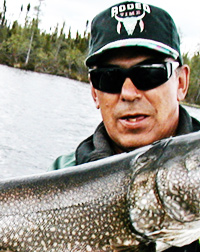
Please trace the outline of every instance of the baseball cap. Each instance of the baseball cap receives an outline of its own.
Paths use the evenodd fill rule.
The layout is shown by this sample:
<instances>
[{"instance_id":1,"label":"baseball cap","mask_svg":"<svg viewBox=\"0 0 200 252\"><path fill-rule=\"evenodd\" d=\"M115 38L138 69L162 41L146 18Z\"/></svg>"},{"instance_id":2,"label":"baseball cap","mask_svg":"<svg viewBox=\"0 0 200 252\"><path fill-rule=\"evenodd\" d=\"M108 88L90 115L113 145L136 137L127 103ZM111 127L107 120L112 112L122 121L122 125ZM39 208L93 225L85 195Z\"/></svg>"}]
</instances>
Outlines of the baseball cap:
<instances>
[{"instance_id":1,"label":"baseball cap","mask_svg":"<svg viewBox=\"0 0 200 252\"><path fill-rule=\"evenodd\" d=\"M177 60L182 64L182 59L180 49L180 38L175 24L171 16L163 9L144 3L131 1L127 1L112 6L99 14L93 19L91 26L91 34L89 46L89 52L85 62L88 67L96 64L100 56L105 52L109 50L124 47L143 47L160 52Z\"/></svg>"}]
</instances>

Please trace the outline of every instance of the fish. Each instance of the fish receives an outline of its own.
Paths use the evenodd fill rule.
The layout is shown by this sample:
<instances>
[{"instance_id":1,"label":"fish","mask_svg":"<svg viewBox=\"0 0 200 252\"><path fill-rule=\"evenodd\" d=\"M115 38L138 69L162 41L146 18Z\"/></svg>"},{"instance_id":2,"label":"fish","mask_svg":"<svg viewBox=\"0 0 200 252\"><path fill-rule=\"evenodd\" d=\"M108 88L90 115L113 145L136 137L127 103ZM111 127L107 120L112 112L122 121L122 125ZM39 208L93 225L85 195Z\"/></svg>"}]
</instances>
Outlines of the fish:
<instances>
[{"instance_id":1,"label":"fish","mask_svg":"<svg viewBox=\"0 0 200 252\"><path fill-rule=\"evenodd\" d=\"M26 176L0 180L0 251L27 252L104 252L132 251L139 252L160 252L172 246L181 246L191 243L200 237L200 131L181 136L166 138L149 145L130 152L121 154L84 164L59 170Z\"/></svg>"}]
</instances>

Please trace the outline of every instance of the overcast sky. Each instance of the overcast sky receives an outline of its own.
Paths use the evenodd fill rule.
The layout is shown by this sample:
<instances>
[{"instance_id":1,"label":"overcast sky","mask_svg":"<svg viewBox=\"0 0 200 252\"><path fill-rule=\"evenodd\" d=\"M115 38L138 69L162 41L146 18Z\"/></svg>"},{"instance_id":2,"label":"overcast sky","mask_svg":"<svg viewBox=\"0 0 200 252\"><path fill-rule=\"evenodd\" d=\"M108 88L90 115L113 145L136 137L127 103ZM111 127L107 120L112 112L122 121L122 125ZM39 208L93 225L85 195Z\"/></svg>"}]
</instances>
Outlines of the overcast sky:
<instances>
[{"instance_id":1,"label":"overcast sky","mask_svg":"<svg viewBox=\"0 0 200 252\"><path fill-rule=\"evenodd\" d=\"M84 31L87 20L91 21L93 17L101 11L121 1L111 0L43 0L41 7L41 11L40 20L41 18L40 28L45 31L50 32L50 26L53 30L58 22L61 28L64 21L66 22L65 30L67 34L70 26L73 34L75 34L77 30L81 33ZM200 0L191 0L187 2L178 0L143 0L144 3L155 5L164 9L168 11L173 18L178 28L181 33L182 47L183 52L189 51L193 53L195 50L200 49ZM20 17L19 21L23 23L25 15L27 4L30 2L31 8L30 16L33 17L33 13L34 7L39 5L39 0L7 0L7 19L15 20L18 19L20 13L21 5L24 4L24 10ZM2 6L0 4L0 10L2 10Z\"/></svg>"}]
</instances>

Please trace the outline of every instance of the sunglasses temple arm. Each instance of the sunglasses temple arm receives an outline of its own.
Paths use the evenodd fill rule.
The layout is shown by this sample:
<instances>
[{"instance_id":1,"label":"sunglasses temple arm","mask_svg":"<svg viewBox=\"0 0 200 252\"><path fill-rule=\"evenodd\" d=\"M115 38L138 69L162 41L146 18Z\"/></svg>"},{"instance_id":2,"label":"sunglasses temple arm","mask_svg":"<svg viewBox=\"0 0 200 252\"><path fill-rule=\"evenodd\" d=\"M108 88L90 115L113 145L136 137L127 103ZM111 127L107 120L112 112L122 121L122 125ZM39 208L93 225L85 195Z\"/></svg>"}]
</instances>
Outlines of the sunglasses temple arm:
<instances>
[{"instance_id":1,"label":"sunglasses temple arm","mask_svg":"<svg viewBox=\"0 0 200 252\"><path fill-rule=\"evenodd\" d=\"M168 79L172 76L173 72L179 67L179 63L177 62L169 62L166 64Z\"/></svg>"}]
</instances>

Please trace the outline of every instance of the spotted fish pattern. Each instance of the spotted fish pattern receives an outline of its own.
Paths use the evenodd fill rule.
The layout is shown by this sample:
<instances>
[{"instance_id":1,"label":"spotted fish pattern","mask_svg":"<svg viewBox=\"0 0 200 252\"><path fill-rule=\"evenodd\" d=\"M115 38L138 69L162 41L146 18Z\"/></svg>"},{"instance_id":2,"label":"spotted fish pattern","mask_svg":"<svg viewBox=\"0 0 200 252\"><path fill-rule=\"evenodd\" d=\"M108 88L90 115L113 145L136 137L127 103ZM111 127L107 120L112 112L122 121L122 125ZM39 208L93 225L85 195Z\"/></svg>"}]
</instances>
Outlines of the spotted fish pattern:
<instances>
[{"instance_id":1,"label":"spotted fish pattern","mask_svg":"<svg viewBox=\"0 0 200 252\"><path fill-rule=\"evenodd\" d=\"M132 152L118 155L86 164L61 170L38 175L9 179L0 181L0 245L1 251L30 252L66 252L141 251L162 251L171 246L182 246L195 240L199 237L200 205L200 133L198 132L179 137L165 139Z\"/></svg>"}]
</instances>

